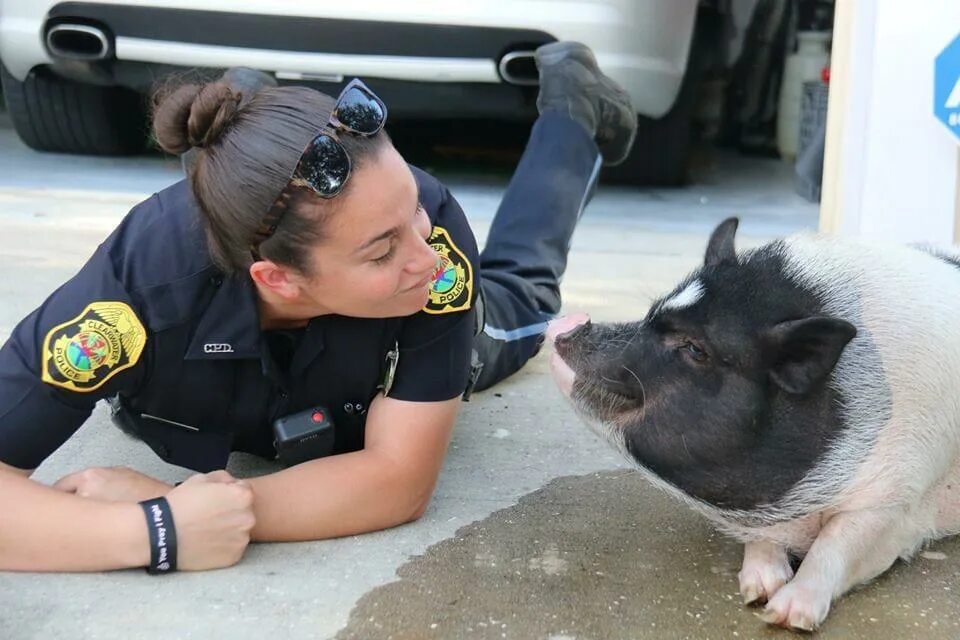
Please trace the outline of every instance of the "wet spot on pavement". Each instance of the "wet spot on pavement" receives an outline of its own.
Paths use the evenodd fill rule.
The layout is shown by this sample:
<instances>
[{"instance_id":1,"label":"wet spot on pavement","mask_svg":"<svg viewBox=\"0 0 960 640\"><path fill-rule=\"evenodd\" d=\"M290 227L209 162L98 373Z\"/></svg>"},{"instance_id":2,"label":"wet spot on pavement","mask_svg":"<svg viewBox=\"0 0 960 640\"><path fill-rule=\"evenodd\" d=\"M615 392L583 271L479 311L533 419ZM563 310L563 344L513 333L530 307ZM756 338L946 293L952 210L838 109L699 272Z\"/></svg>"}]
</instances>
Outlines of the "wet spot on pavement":
<instances>
[{"instance_id":1,"label":"wet spot on pavement","mask_svg":"<svg viewBox=\"0 0 960 640\"><path fill-rule=\"evenodd\" d=\"M566 639L792 638L790 633L768 628L740 603L737 578L741 557L741 545L714 532L706 521L647 483L637 473L621 470L557 479L508 508L460 529L454 537L436 544L398 569L398 580L370 591L357 603L338 639L400 640L476 638L533 640ZM945 561L898 564L887 575L838 602L817 638L960 638L959 563L953 560L960 549L960 540L954 539L932 545L949 556Z\"/></svg>"}]
</instances>

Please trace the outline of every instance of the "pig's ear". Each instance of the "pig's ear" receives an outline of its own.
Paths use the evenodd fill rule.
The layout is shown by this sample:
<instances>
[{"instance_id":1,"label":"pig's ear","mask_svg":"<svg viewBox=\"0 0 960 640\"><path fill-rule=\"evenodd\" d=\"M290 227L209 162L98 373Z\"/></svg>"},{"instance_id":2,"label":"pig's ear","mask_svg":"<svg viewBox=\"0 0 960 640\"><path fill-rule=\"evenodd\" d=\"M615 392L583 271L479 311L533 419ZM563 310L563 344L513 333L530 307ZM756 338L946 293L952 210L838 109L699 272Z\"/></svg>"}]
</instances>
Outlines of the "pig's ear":
<instances>
[{"instance_id":1,"label":"pig's ear","mask_svg":"<svg viewBox=\"0 0 960 640\"><path fill-rule=\"evenodd\" d=\"M705 260L705 266L714 266L725 262L730 263L736 262L736 256L734 240L739 222L738 218L733 217L727 219L717 226L711 235L706 251Z\"/></svg>"},{"instance_id":2,"label":"pig's ear","mask_svg":"<svg viewBox=\"0 0 960 640\"><path fill-rule=\"evenodd\" d=\"M853 325L843 320L826 316L813 316L799 320L782 322L766 332L763 342L772 380L785 391L792 394L804 394L826 379L835 366L844 348L857 332Z\"/></svg>"}]
</instances>

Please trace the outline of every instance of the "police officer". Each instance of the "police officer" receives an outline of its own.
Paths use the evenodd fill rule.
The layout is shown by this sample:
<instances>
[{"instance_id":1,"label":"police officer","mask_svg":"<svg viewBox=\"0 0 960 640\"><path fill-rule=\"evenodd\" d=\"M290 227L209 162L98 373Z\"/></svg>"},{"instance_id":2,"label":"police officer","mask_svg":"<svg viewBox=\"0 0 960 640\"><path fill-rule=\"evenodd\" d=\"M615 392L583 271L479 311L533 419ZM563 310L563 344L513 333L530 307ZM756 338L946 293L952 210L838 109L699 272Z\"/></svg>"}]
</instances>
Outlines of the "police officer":
<instances>
[{"instance_id":1,"label":"police officer","mask_svg":"<svg viewBox=\"0 0 960 640\"><path fill-rule=\"evenodd\" d=\"M0 354L0 569L99 570L139 565L158 571L226 566L238 561L250 539L269 541L319 539L381 529L417 519L427 506L448 444L462 394L471 387L486 388L516 371L537 351L546 322L560 307L559 283L574 228L596 184L600 164L623 161L633 141L637 119L626 94L600 71L590 50L576 43L555 43L538 49L540 117L490 230L485 250L480 254L461 208L442 183L404 162L383 130L387 107L362 81L351 81L337 100L301 86L238 90L226 81L181 87L161 101L154 116L155 138L168 153L192 153L190 180L177 183L136 206L80 271L17 326ZM116 421L170 463L203 472L175 488L129 469L92 469L68 475L50 489L25 477L72 434L102 398L110 401ZM244 481L223 472L230 451L245 451L288 463L284 470Z\"/></svg>"}]
</instances>

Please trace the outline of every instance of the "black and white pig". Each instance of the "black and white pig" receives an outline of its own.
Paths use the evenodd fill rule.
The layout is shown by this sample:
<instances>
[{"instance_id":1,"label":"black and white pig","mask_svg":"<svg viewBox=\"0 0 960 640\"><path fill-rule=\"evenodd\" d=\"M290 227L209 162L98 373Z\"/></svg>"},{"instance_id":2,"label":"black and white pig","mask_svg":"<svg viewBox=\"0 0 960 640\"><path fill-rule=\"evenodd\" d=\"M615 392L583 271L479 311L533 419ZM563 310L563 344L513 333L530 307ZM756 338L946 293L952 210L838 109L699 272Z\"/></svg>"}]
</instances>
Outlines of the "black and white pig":
<instances>
[{"instance_id":1,"label":"black and white pig","mask_svg":"<svg viewBox=\"0 0 960 640\"><path fill-rule=\"evenodd\" d=\"M890 568L897 558L909 558L924 542L960 531L960 255L799 235L738 254L734 246L737 219L722 222L709 239L704 265L651 307L643 321L619 324L593 324L584 316L556 320L547 333L555 348L551 363L555 379L584 420L635 463L653 482L681 499L745 545L739 588L746 603L767 603L760 616L769 623L808 631L823 623L833 599ZM787 554L803 557L795 576Z\"/></svg>"}]
</instances>

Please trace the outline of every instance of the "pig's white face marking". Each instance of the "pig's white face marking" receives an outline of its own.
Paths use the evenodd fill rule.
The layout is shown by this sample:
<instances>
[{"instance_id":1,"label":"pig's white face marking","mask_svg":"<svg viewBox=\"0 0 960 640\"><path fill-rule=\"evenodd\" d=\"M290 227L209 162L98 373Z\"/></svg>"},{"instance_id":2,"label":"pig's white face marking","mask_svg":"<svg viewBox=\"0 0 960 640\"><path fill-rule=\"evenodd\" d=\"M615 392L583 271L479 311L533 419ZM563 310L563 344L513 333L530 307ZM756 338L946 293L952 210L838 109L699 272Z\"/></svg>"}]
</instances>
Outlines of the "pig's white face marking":
<instances>
[{"instance_id":1,"label":"pig's white face marking","mask_svg":"<svg viewBox=\"0 0 960 640\"><path fill-rule=\"evenodd\" d=\"M682 309L692 306L702 298L705 292L703 285L699 280L693 280L681 291L677 294L667 299L660 305L660 309Z\"/></svg>"}]
</instances>

